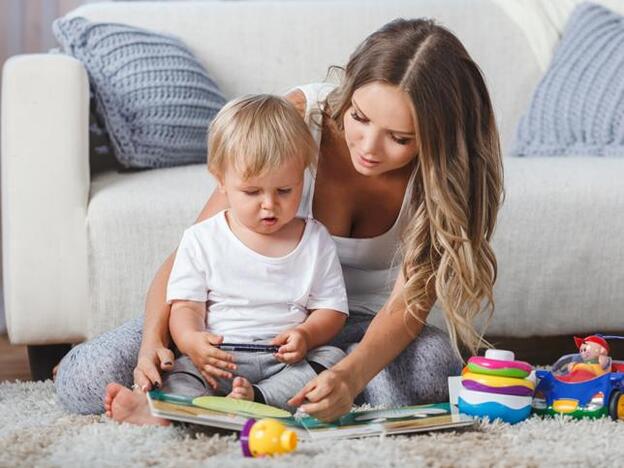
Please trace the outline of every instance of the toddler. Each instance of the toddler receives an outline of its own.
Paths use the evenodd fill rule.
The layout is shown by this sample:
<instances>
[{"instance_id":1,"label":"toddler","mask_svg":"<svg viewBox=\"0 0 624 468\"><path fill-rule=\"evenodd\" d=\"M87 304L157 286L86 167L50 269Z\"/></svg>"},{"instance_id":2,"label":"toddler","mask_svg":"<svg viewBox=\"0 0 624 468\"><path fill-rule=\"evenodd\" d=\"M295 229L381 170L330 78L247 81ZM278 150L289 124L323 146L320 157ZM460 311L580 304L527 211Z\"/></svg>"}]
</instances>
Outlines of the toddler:
<instances>
[{"instance_id":1,"label":"toddler","mask_svg":"<svg viewBox=\"0 0 624 468\"><path fill-rule=\"evenodd\" d=\"M314 220L297 217L303 186L305 169L314 163L316 148L306 125L293 106L281 97L267 95L242 97L226 105L214 120L210 131L208 168L218 181L218 188L227 199L228 209L187 229L178 248L167 288L167 302L171 303L170 330L173 339L183 356L176 360L172 370L163 376L162 391L191 396L220 395L256 401L291 410L287 401L315 376L344 357L344 353L336 347L325 346L341 329L348 314L346 293L341 269L333 241L324 226ZM228 342L275 345L278 352L228 352L218 349L219 344ZM203 369L198 369L192 362L203 362Z\"/></svg>"}]
</instances>

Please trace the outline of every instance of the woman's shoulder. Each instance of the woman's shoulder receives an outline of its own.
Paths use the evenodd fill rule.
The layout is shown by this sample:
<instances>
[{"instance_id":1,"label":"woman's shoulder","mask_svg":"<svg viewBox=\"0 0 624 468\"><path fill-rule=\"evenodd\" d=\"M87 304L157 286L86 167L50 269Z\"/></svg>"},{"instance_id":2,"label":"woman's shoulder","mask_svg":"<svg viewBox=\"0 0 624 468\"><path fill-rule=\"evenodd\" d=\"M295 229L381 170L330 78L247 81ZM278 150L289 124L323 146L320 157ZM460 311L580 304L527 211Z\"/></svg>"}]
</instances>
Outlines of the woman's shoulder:
<instances>
[{"instance_id":1,"label":"woman's shoulder","mask_svg":"<svg viewBox=\"0 0 624 468\"><path fill-rule=\"evenodd\" d=\"M295 88L289 92L283 97L288 101L297 109L302 118L305 118L306 110L306 97L302 90L298 88Z\"/></svg>"},{"instance_id":2,"label":"woman's shoulder","mask_svg":"<svg viewBox=\"0 0 624 468\"><path fill-rule=\"evenodd\" d=\"M319 109L329 93L337 86L333 83L319 82L297 86L286 94L285 98L294 105L302 116L307 120L312 110Z\"/></svg>"}]
</instances>

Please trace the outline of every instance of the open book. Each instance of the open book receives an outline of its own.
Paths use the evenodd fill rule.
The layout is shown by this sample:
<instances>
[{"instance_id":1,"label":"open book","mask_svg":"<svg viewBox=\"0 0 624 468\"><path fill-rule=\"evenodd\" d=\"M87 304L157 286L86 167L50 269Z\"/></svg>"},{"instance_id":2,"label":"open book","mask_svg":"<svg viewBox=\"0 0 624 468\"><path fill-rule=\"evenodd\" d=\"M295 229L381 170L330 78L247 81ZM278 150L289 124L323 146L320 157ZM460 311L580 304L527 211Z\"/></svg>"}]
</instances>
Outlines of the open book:
<instances>
[{"instance_id":1,"label":"open book","mask_svg":"<svg viewBox=\"0 0 624 468\"><path fill-rule=\"evenodd\" d=\"M273 418L278 420L297 432L298 437L302 440L316 440L340 438L354 438L370 436L402 434L472 426L475 421L470 417L462 414L452 413L449 403L442 403L404 407L382 410L361 410L353 411L332 423L325 423L308 415L298 416L281 409L253 402L223 397L206 396L193 399L177 395L169 394L158 391L152 391L147 394L151 413L155 416L172 420L209 426L217 428L240 431L249 419Z\"/></svg>"}]
</instances>

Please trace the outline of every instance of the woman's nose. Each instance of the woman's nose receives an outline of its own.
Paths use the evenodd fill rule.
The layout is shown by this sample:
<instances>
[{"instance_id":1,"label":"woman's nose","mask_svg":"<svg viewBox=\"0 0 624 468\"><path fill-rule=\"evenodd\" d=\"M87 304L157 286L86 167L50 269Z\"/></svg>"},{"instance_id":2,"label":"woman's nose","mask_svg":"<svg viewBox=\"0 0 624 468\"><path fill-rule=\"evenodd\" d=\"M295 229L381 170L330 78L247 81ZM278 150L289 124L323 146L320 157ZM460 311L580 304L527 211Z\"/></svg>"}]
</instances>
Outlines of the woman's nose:
<instances>
[{"instance_id":1,"label":"woman's nose","mask_svg":"<svg viewBox=\"0 0 624 468\"><path fill-rule=\"evenodd\" d=\"M372 155L376 154L378 145L380 140L380 136L378 132L372 131L364 133L362 140L362 150L365 155Z\"/></svg>"}]
</instances>

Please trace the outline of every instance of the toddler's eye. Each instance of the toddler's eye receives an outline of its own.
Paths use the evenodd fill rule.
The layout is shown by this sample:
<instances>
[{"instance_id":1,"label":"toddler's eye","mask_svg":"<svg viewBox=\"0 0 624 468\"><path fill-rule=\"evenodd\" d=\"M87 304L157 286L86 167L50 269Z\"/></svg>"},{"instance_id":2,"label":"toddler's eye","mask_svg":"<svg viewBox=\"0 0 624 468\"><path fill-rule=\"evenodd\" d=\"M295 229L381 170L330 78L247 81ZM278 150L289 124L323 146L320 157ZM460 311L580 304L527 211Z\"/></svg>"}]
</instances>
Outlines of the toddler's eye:
<instances>
[{"instance_id":1,"label":"toddler's eye","mask_svg":"<svg viewBox=\"0 0 624 468\"><path fill-rule=\"evenodd\" d=\"M246 191L242 191L247 195L250 196L254 196L259 194L259 191L257 190L250 190Z\"/></svg>"},{"instance_id":2,"label":"toddler's eye","mask_svg":"<svg viewBox=\"0 0 624 468\"><path fill-rule=\"evenodd\" d=\"M282 195L288 194L292 192L292 190L291 188L288 188L284 189L278 189L278 193Z\"/></svg>"}]
</instances>

